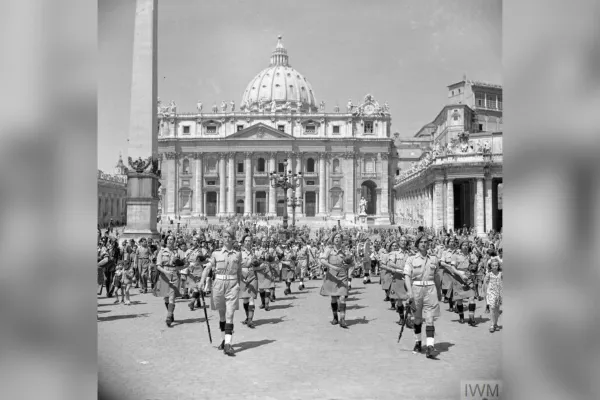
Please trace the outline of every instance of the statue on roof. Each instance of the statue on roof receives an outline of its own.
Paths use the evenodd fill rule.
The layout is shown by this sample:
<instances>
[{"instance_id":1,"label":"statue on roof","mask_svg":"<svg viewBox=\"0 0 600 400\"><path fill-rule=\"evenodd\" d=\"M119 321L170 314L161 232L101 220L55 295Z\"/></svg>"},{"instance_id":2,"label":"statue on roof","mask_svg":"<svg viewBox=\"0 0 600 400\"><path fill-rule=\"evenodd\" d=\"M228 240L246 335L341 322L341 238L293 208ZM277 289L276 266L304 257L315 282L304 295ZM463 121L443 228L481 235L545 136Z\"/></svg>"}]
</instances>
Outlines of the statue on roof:
<instances>
[{"instance_id":1,"label":"statue on roof","mask_svg":"<svg viewBox=\"0 0 600 400\"><path fill-rule=\"evenodd\" d=\"M334 108L334 112L339 113L340 111L339 105L336 105Z\"/></svg>"},{"instance_id":2,"label":"statue on roof","mask_svg":"<svg viewBox=\"0 0 600 400\"><path fill-rule=\"evenodd\" d=\"M325 111L325 102L322 100L319 105L319 110L321 111Z\"/></svg>"},{"instance_id":3,"label":"statue on roof","mask_svg":"<svg viewBox=\"0 0 600 400\"><path fill-rule=\"evenodd\" d=\"M203 106L202 102L198 101L197 104L197 109L198 113L201 113L202 112L202 108Z\"/></svg>"},{"instance_id":4,"label":"statue on roof","mask_svg":"<svg viewBox=\"0 0 600 400\"><path fill-rule=\"evenodd\" d=\"M382 108L382 112L388 114L389 114L389 106L387 102L388 101L384 102L384 104Z\"/></svg>"},{"instance_id":5,"label":"statue on roof","mask_svg":"<svg viewBox=\"0 0 600 400\"><path fill-rule=\"evenodd\" d=\"M352 101L350 98L347 104L347 112L351 113L354 107L354 104L353 106Z\"/></svg>"},{"instance_id":6,"label":"statue on roof","mask_svg":"<svg viewBox=\"0 0 600 400\"><path fill-rule=\"evenodd\" d=\"M171 114L175 114L177 110L177 106L175 102L174 101L173 99L170 104L170 112Z\"/></svg>"},{"instance_id":7,"label":"statue on roof","mask_svg":"<svg viewBox=\"0 0 600 400\"><path fill-rule=\"evenodd\" d=\"M272 100L270 104L270 109L272 113L276 112L277 108L276 101L274 100Z\"/></svg>"},{"instance_id":8,"label":"statue on roof","mask_svg":"<svg viewBox=\"0 0 600 400\"><path fill-rule=\"evenodd\" d=\"M234 112L235 110L235 103L232 99L230 103L231 108L231 112Z\"/></svg>"},{"instance_id":9,"label":"statue on roof","mask_svg":"<svg viewBox=\"0 0 600 400\"><path fill-rule=\"evenodd\" d=\"M221 107L222 112L226 112L227 110L227 104L224 100L223 102L222 100Z\"/></svg>"},{"instance_id":10,"label":"statue on roof","mask_svg":"<svg viewBox=\"0 0 600 400\"><path fill-rule=\"evenodd\" d=\"M213 113L217 113L218 112L218 108L215 102L212 107L212 111Z\"/></svg>"}]
</instances>

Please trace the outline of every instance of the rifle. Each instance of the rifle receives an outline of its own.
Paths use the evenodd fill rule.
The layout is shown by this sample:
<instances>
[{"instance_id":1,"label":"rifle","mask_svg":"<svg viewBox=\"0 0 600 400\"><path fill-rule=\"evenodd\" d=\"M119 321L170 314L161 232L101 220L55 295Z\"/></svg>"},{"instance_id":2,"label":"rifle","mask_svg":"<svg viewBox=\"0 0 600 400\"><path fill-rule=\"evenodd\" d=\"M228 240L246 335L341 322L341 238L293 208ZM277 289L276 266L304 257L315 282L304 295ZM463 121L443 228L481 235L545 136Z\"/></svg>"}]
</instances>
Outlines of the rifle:
<instances>
[{"instance_id":1,"label":"rifle","mask_svg":"<svg viewBox=\"0 0 600 400\"><path fill-rule=\"evenodd\" d=\"M406 325L408 318L409 311L410 309L410 305L407 305L407 307L405 307L405 309L403 321L399 334L397 343L399 343L401 339L405 325Z\"/></svg>"},{"instance_id":2,"label":"rifle","mask_svg":"<svg viewBox=\"0 0 600 400\"><path fill-rule=\"evenodd\" d=\"M209 340L212 345L212 339L209 321L208 322L208 317L206 309L206 303L203 290L201 289L199 290L202 300L204 313L208 331L209 339Z\"/></svg>"}]
</instances>

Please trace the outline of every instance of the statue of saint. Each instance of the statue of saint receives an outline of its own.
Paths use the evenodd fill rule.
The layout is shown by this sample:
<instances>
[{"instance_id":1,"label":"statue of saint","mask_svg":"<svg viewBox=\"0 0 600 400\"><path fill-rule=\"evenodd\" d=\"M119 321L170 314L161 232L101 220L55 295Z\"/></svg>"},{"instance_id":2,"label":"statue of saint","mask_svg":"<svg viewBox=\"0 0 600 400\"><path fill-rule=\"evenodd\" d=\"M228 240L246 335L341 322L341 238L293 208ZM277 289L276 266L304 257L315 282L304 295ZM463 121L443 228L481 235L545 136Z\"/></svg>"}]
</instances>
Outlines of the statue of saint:
<instances>
[{"instance_id":1,"label":"statue of saint","mask_svg":"<svg viewBox=\"0 0 600 400\"><path fill-rule=\"evenodd\" d=\"M363 197L362 196L359 204L360 208L360 214L366 214L367 200Z\"/></svg>"},{"instance_id":2,"label":"statue of saint","mask_svg":"<svg viewBox=\"0 0 600 400\"><path fill-rule=\"evenodd\" d=\"M230 103L231 108L231 112L234 112L235 110L235 102L232 100Z\"/></svg>"},{"instance_id":3,"label":"statue of saint","mask_svg":"<svg viewBox=\"0 0 600 400\"><path fill-rule=\"evenodd\" d=\"M225 101L222 101L221 106L221 108L222 112L226 112L227 110L227 105Z\"/></svg>"},{"instance_id":4,"label":"statue of saint","mask_svg":"<svg viewBox=\"0 0 600 400\"><path fill-rule=\"evenodd\" d=\"M348 112L352 112L353 107L354 107L352 103L351 99L350 99L347 104L347 110Z\"/></svg>"},{"instance_id":5,"label":"statue of saint","mask_svg":"<svg viewBox=\"0 0 600 400\"><path fill-rule=\"evenodd\" d=\"M383 108L383 112L385 113L389 113L389 106L387 102L387 100L384 104Z\"/></svg>"},{"instance_id":6,"label":"statue of saint","mask_svg":"<svg viewBox=\"0 0 600 400\"><path fill-rule=\"evenodd\" d=\"M197 107L198 113L201 113L202 112L202 108L203 106L202 102L198 101L197 103Z\"/></svg>"},{"instance_id":7,"label":"statue of saint","mask_svg":"<svg viewBox=\"0 0 600 400\"><path fill-rule=\"evenodd\" d=\"M219 112L218 111L218 108L216 104L217 103L214 103L212 108L212 112L215 113Z\"/></svg>"},{"instance_id":8,"label":"statue of saint","mask_svg":"<svg viewBox=\"0 0 600 400\"><path fill-rule=\"evenodd\" d=\"M276 106L277 108L275 100L273 100L270 105L270 108L272 113L276 112Z\"/></svg>"},{"instance_id":9,"label":"statue of saint","mask_svg":"<svg viewBox=\"0 0 600 400\"><path fill-rule=\"evenodd\" d=\"M319 110L321 111L325 111L325 102L322 100L319 105Z\"/></svg>"},{"instance_id":10,"label":"statue of saint","mask_svg":"<svg viewBox=\"0 0 600 400\"><path fill-rule=\"evenodd\" d=\"M339 113L340 111L339 105L336 105L334 108L334 112Z\"/></svg>"},{"instance_id":11,"label":"statue of saint","mask_svg":"<svg viewBox=\"0 0 600 400\"><path fill-rule=\"evenodd\" d=\"M173 99L170 104L170 112L173 114L175 114L177 110L177 106L175 102L174 101Z\"/></svg>"}]
</instances>

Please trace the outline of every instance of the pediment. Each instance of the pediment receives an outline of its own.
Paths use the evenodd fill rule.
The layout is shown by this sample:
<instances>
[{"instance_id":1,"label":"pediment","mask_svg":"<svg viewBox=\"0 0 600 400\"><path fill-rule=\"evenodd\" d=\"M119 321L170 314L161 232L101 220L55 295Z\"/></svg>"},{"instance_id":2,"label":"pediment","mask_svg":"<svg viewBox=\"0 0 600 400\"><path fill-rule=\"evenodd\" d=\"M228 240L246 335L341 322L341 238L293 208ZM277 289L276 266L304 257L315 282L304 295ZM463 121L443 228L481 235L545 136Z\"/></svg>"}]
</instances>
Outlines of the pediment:
<instances>
[{"instance_id":1,"label":"pediment","mask_svg":"<svg viewBox=\"0 0 600 400\"><path fill-rule=\"evenodd\" d=\"M225 138L227 140L231 139L242 140L296 140L293 136L261 123L246 128L239 131Z\"/></svg>"}]
</instances>

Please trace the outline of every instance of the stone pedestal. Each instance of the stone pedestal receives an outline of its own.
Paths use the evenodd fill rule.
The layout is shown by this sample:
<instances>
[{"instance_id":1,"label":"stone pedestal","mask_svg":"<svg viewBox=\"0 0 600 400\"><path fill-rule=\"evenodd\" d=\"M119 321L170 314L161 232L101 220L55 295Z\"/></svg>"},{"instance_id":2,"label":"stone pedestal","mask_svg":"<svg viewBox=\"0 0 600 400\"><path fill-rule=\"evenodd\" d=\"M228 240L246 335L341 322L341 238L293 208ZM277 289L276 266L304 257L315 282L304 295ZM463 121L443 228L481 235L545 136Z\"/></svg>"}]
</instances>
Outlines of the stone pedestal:
<instances>
[{"instance_id":1,"label":"stone pedestal","mask_svg":"<svg viewBox=\"0 0 600 400\"><path fill-rule=\"evenodd\" d=\"M128 179L127 218L127 224L120 239L133 239L137 242L141 237L159 239L160 235L157 229L158 193L159 177L149 172L142 173L132 172L128 172Z\"/></svg>"}]
</instances>

